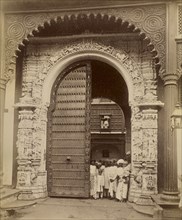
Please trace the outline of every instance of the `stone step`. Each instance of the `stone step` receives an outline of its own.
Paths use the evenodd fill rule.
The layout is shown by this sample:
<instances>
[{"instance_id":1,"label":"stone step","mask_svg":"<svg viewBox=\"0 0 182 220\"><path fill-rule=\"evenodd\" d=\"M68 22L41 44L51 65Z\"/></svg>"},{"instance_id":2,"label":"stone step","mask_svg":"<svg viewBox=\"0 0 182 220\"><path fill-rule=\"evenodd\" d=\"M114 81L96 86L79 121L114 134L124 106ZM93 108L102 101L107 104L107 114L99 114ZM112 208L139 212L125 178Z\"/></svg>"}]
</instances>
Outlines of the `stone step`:
<instances>
[{"instance_id":1,"label":"stone step","mask_svg":"<svg viewBox=\"0 0 182 220\"><path fill-rule=\"evenodd\" d=\"M159 216L161 217L157 219L164 219L168 220L172 219L179 220L177 219L181 220L182 218L182 212L179 208L179 202L173 201L169 201L161 199L161 195L160 194L156 195L152 195L152 198L155 204L159 207L158 210L158 214L159 212L158 218ZM163 211L160 211L161 210Z\"/></svg>"},{"instance_id":2,"label":"stone step","mask_svg":"<svg viewBox=\"0 0 182 220\"><path fill-rule=\"evenodd\" d=\"M4 206L2 205L9 203L16 201L18 196L20 192L20 190L9 188L3 188L2 190L1 188L0 195L0 206Z\"/></svg>"},{"instance_id":3,"label":"stone step","mask_svg":"<svg viewBox=\"0 0 182 220\"><path fill-rule=\"evenodd\" d=\"M157 195L153 195L151 196L154 202L161 206L162 207L168 207L166 206L171 207L178 207L179 203L179 202L174 201L170 201L162 199L161 200L161 195L159 194Z\"/></svg>"},{"instance_id":4,"label":"stone step","mask_svg":"<svg viewBox=\"0 0 182 220\"><path fill-rule=\"evenodd\" d=\"M2 219L7 217L12 216L16 213L17 210L26 208L36 204L36 202L34 201L27 201L15 200L17 201L10 202L5 204L0 207L0 216Z\"/></svg>"},{"instance_id":5,"label":"stone step","mask_svg":"<svg viewBox=\"0 0 182 220\"><path fill-rule=\"evenodd\" d=\"M145 205L147 206L135 204L132 204L133 209L138 212L149 216L154 216L155 208L155 206L150 206L152 205L149 206Z\"/></svg>"},{"instance_id":6,"label":"stone step","mask_svg":"<svg viewBox=\"0 0 182 220\"><path fill-rule=\"evenodd\" d=\"M29 207L30 206L34 205L38 202L34 201L27 201L18 200L2 205L1 208L3 210L7 210L5 211L12 210L16 210Z\"/></svg>"}]
</instances>

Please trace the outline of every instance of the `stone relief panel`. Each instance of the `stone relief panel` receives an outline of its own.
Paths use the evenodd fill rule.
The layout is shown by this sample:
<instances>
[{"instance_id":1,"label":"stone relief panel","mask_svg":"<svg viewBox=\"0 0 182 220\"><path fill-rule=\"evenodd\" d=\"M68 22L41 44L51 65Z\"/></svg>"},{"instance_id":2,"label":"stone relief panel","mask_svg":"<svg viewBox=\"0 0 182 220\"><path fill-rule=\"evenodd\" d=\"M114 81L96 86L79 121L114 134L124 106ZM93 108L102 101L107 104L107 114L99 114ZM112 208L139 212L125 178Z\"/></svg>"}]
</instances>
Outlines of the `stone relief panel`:
<instances>
[{"instance_id":1,"label":"stone relief panel","mask_svg":"<svg viewBox=\"0 0 182 220\"><path fill-rule=\"evenodd\" d=\"M121 18L123 20L135 25L136 29L139 28L142 32L146 34L146 37L151 39L151 44L153 44L159 55L160 62L162 66L161 70L165 70L165 56L166 50L165 41L166 13L166 8L165 4L157 5L152 5L136 7L128 7L105 9L97 9L83 10L83 13L88 16L92 13L95 15L100 14L102 15L107 14L115 17L115 19ZM64 18L65 14L69 17L73 14L77 17L80 13L79 11L75 12L68 11L67 13L59 11L61 12L53 12L49 13L44 12L34 13L24 14L26 13L12 14L5 14L5 40L6 38L5 47L5 78L10 78L11 75L14 74L14 69L12 67L16 61L16 56L15 51L18 50L18 46L23 44L23 40L27 40L27 37L33 36L32 31L39 31L38 28L40 26L44 26L45 21L49 23L51 19L56 19L58 17Z\"/></svg>"},{"instance_id":2,"label":"stone relief panel","mask_svg":"<svg viewBox=\"0 0 182 220\"><path fill-rule=\"evenodd\" d=\"M178 6L178 22L179 20L178 25L178 34L181 35L182 35L182 4L181 4L179 5Z\"/></svg>"},{"instance_id":3,"label":"stone relief panel","mask_svg":"<svg viewBox=\"0 0 182 220\"><path fill-rule=\"evenodd\" d=\"M132 116L131 120L132 128L132 158L133 156L132 163L132 170L130 190L130 200L138 203L142 203L141 195L145 195L145 196L157 193L157 138L157 132L158 110L155 110L156 106L151 107L146 104L143 110L143 106L132 106ZM150 200L145 200L145 203L148 202L150 203Z\"/></svg>"},{"instance_id":4,"label":"stone relief panel","mask_svg":"<svg viewBox=\"0 0 182 220\"><path fill-rule=\"evenodd\" d=\"M178 42L177 43L177 72L179 79L182 74L182 40Z\"/></svg>"},{"instance_id":5,"label":"stone relief panel","mask_svg":"<svg viewBox=\"0 0 182 220\"><path fill-rule=\"evenodd\" d=\"M131 135L132 141L131 139L132 145L132 155L133 161L142 161L142 128L142 114L138 106L131 106L132 115L131 122L132 126L131 129L132 137Z\"/></svg>"},{"instance_id":6,"label":"stone relief panel","mask_svg":"<svg viewBox=\"0 0 182 220\"><path fill-rule=\"evenodd\" d=\"M32 122L33 116L33 111L31 110L26 109L19 111L19 118L20 120L18 128L17 153L18 151L17 161L18 165L17 180L17 187L20 188L24 186L31 186L30 179L32 169L31 165L32 153L33 130L33 120Z\"/></svg>"},{"instance_id":7,"label":"stone relief panel","mask_svg":"<svg viewBox=\"0 0 182 220\"><path fill-rule=\"evenodd\" d=\"M46 160L45 153L46 142L45 144L46 131L47 111L47 107L43 105L35 107L36 106L31 106L29 102L27 106L21 104L24 104L24 100L23 103L16 104L18 108L24 109L19 111L19 119L20 119L18 128L17 143L17 150L18 154L17 159L18 166L17 177L17 188L23 190L21 197L23 199L33 199L37 196L45 197L47 191L46 180L47 172L46 174L45 164ZM36 194L32 192L34 187L36 191ZM28 191L32 193L27 193L27 187L29 187ZM39 189L35 188L39 186Z\"/></svg>"}]
</instances>

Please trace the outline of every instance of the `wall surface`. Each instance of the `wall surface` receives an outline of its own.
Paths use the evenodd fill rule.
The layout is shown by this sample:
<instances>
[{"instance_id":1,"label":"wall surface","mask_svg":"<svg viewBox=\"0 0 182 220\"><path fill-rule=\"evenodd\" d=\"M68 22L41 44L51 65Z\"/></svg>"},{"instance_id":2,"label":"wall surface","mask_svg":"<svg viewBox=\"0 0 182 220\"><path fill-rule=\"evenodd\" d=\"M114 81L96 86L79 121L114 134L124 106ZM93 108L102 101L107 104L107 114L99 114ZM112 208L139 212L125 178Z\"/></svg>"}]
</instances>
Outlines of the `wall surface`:
<instances>
[{"instance_id":1,"label":"wall surface","mask_svg":"<svg viewBox=\"0 0 182 220\"><path fill-rule=\"evenodd\" d=\"M4 139L3 148L4 146L3 151L3 184L6 185L12 185L13 164L13 151L14 131L14 108L15 88L15 80L12 80L7 84L6 91L5 107L4 118L4 136L3 141Z\"/></svg>"}]
</instances>

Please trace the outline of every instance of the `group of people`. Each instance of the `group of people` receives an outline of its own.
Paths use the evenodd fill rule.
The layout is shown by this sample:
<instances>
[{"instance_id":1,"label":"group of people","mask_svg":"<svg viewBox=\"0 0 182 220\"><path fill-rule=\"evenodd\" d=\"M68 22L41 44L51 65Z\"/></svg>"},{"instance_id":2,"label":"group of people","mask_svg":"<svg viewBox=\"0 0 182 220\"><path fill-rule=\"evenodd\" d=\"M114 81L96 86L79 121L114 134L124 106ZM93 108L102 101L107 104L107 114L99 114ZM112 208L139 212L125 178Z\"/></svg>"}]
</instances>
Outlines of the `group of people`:
<instances>
[{"instance_id":1,"label":"group of people","mask_svg":"<svg viewBox=\"0 0 182 220\"><path fill-rule=\"evenodd\" d=\"M118 161L114 160L108 161L91 161L90 168L90 194L91 198L98 199L107 198L111 199L115 199L118 201L125 202L127 201L129 185L131 166L130 162L130 157L129 152L125 158L126 159L119 159Z\"/></svg>"}]
</instances>

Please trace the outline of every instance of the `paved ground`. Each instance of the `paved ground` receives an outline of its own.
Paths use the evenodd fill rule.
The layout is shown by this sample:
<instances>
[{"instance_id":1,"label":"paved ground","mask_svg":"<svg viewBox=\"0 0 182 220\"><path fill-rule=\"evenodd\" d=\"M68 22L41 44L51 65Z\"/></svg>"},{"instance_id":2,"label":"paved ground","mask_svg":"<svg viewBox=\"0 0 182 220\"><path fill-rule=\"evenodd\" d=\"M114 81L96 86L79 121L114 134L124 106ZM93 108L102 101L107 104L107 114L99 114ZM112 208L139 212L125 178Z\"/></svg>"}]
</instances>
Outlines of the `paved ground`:
<instances>
[{"instance_id":1,"label":"paved ground","mask_svg":"<svg viewBox=\"0 0 182 220\"><path fill-rule=\"evenodd\" d=\"M148 216L137 213L129 204L125 203L121 203L114 201L106 199L101 200L81 199L74 199L52 198L48 198L45 200L40 201L35 205L25 209L19 210L17 214L9 219L18 220L45 220L43 219L50 220L71 220L69 219L77 220L81 220L85 219L92 220L128 220L132 219L139 220L150 220L154 218Z\"/></svg>"}]
</instances>

